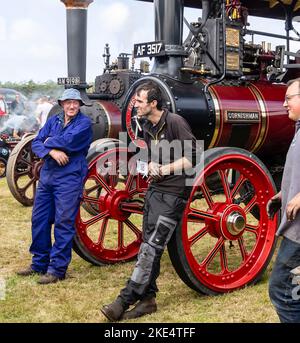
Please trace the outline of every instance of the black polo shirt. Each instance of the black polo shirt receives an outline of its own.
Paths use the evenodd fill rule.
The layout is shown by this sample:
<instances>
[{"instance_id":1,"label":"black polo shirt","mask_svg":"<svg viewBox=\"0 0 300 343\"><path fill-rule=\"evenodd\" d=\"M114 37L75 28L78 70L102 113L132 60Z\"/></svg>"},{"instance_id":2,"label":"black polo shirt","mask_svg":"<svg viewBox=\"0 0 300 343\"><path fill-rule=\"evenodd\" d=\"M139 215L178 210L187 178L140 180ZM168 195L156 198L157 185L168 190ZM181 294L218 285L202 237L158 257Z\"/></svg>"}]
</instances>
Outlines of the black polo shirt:
<instances>
[{"instance_id":1,"label":"black polo shirt","mask_svg":"<svg viewBox=\"0 0 300 343\"><path fill-rule=\"evenodd\" d=\"M165 109L159 121L155 126L150 121L146 120L143 126L144 139L148 147L148 162L155 162L164 165L174 162L180 158L185 157L194 165L196 160L196 139L193 134L189 125L184 118ZM186 185L186 180L195 176L191 170L186 173L183 171L177 171L165 176L160 180L156 182L152 181L150 186L162 192L173 194L186 198L188 197L192 187Z\"/></svg>"}]
</instances>

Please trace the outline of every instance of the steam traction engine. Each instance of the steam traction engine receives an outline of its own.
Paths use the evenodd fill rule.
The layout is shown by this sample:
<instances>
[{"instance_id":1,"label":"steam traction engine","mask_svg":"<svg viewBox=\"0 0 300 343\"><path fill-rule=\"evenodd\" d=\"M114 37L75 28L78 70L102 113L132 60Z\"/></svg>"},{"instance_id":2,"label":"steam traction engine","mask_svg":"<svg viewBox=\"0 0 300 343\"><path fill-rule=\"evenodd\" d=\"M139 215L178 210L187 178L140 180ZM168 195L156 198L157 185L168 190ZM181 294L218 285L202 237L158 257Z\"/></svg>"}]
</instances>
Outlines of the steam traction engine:
<instances>
[{"instance_id":1,"label":"steam traction engine","mask_svg":"<svg viewBox=\"0 0 300 343\"><path fill-rule=\"evenodd\" d=\"M94 121L94 141L88 155L89 173L85 183L83 200L77 217L74 250L86 260L97 265L109 264L131 260L136 256L141 242L142 212L144 197L148 184L135 170L135 149L143 149L143 142L139 135L138 124L135 120L135 90L142 82L150 80L158 84L164 95L165 106L186 118L198 140L204 140L204 168L198 170L182 221L182 228L175 233L168 246L170 258L180 278L190 287L199 292L210 294L224 293L257 282L270 261L275 245L275 234L278 218L268 219L265 207L268 200L279 186L286 152L294 132L294 127L282 105L286 89L285 81L299 76L298 54L289 51L290 40L300 41L288 35L293 28L292 18L299 13L297 1L238 1L154 0L155 20L155 42L135 44L135 57L154 57L153 72L146 74L132 70L125 64L125 68L111 68L107 62L105 72L96 78L95 94L86 93L85 70L86 20L87 7L93 0L72 1L62 0L67 6L68 52L68 77L81 81L76 85L90 105L82 108ZM25 186L18 186L18 181L25 174L18 173L18 163L24 162L23 151L30 148L29 141L18 148L10 159L8 182L14 194L24 204L30 204L34 195L34 189L31 198L24 195L26 190L37 182L40 163L32 156L31 160L27 160L29 181ZM286 35L282 36L269 33L248 30L248 14L286 20ZM202 17L192 23L187 22L190 32L186 40L182 43L184 5L202 9ZM269 44L246 43L245 36L256 34L286 39L286 45L279 45L272 51ZM116 140L121 125L129 140Z\"/></svg>"}]
</instances>

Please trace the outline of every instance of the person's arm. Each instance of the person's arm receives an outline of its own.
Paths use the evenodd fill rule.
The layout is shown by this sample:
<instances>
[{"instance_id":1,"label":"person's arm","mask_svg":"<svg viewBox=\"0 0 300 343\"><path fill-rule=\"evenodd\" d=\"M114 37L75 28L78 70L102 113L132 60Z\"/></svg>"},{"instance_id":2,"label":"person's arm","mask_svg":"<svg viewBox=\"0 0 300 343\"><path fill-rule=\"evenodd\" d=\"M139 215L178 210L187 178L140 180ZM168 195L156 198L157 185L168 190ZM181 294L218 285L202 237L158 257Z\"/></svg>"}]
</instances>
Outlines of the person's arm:
<instances>
[{"instance_id":1,"label":"person's arm","mask_svg":"<svg viewBox=\"0 0 300 343\"><path fill-rule=\"evenodd\" d=\"M79 121L78 125L77 125L71 129L66 131L59 135L54 136L47 139L44 144L45 148L50 149L56 149L61 150L67 153L67 154L76 152L80 151L89 146L92 133L91 126L91 122L88 118L84 118L84 120Z\"/></svg>"},{"instance_id":2,"label":"person's arm","mask_svg":"<svg viewBox=\"0 0 300 343\"><path fill-rule=\"evenodd\" d=\"M300 193L298 193L289 201L286 207L286 212L287 220L290 221L294 220L299 211L300 207Z\"/></svg>"},{"instance_id":3,"label":"person's arm","mask_svg":"<svg viewBox=\"0 0 300 343\"><path fill-rule=\"evenodd\" d=\"M266 209L267 209L268 218L273 219L275 215L281 207L282 198L281 191L276 194L268 201Z\"/></svg>"},{"instance_id":4,"label":"person's arm","mask_svg":"<svg viewBox=\"0 0 300 343\"><path fill-rule=\"evenodd\" d=\"M47 121L43 127L39 130L38 134L34 139L32 142L32 151L40 158L45 158L49 153L52 149L50 148L45 147L44 143L45 141L48 137L54 116L51 119Z\"/></svg>"},{"instance_id":5,"label":"person's arm","mask_svg":"<svg viewBox=\"0 0 300 343\"><path fill-rule=\"evenodd\" d=\"M160 175L164 176L165 175L169 175L172 173L176 173L176 172L181 170L181 171L190 169L193 166L191 161L186 157L183 157L169 164L163 165L162 165L159 167Z\"/></svg>"}]
</instances>

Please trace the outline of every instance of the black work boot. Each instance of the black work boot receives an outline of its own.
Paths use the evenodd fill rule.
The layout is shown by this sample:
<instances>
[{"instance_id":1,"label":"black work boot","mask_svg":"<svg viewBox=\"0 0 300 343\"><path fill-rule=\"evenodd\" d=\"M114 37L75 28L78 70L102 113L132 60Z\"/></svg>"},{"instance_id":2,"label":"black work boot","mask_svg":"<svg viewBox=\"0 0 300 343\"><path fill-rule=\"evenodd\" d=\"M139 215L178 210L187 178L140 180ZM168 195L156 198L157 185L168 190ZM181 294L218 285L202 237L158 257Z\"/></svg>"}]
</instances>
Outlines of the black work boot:
<instances>
[{"instance_id":1,"label":"black work boot","mask_svg":"<svg viewBox=\"0 0 300 343\"><path fill-rule=\"evenodd\" d=\"M118 297L115 301L110 304L106 305L103 306L100 310L105 316L109 321L119 321L125 310L124 306L119 298Z\"/></svg>"},{"instance_id":2,"label":"black work boot","mask_svg":"<svg viewBox=\"0 0 300 343\"><path fill-rule=\"evenodd\" d=\"M22 276L29 276L37 274L40 275L44 274L44 273L33 270L31 266L28 267L16 272L17 275Z\"/></svg>"},{"instance_id":3,"label":"black work boot","mask_svg":"<svg viewBox=\"0 0 300 343\"><path fill-rule=\"evenodd\" d=\"M63 280L64 278L65 277L61 278L53 274L48 273L44 275L37 281L40 284L46 284L55 283L60 280Z\"/></svg>"},{"instance_id":4,"label":"black work boot","mask_svg":"<svg viewBox=\"0 0 300 343\"><path fill-rule=\"evenodd\" d=\"M122 317L121 319L124 320L138 318L145 315L153 313L157 311L157 305L154 297L151 298L144 299L140 301L139 301L137 305L131 310L125 312Z\"/></svg>"}]
</instances>

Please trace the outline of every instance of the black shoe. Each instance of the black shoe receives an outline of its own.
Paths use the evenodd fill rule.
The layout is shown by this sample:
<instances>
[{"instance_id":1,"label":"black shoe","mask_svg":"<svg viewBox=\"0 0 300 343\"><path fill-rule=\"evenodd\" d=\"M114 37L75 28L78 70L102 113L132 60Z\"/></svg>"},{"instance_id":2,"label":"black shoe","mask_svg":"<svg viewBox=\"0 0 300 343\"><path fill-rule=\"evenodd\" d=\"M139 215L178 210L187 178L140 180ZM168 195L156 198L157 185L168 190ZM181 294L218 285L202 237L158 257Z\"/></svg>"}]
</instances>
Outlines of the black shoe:
<instances>
[{"instance_id":1,"label":"black shoe","mask_svg":"<svg viewBox=\"0 0 300 343\"><path fill-rule=\"evenodd\" d=\"M30 266L26 268L16 272L17 275L22 276L28 276L35 275L35 274L42 275L46 273L40 272L33 270L31 266Z\"/></svg>"},{"instance_id":2,"label":"black shoe","mask_svg":"<svg viewBox=\"0 0 300 343\"><path fill-rule=\"evenodd\" d=\"M63 280L64 278L65 277L61 277L61 278L53 274L47 273L41 277L37 282L40 284L46 284L55 283L59 281L59 280Z\"/></svg>"},{"instance_id":3,"label":"black shoe","mask_svg":"<svg viewBox=\"0 0 300 343\"><path fill-rule=\"evenodd\" d=\"M124 320L138 318L145 315L153 313L157 311L157 305L154 297L146 299L145 299L138 302L138 303L132 310L126 311L123 315L121 319Z\"/></svg>"},{"instance_id":4,"label":"black shoe","mask_svg":"<svg viewBox=\"0 0 300 343\"><path fill-rule=\"evenodd\" d=\"M105 316L108 320L113 322L116 321L120 320L120 319L123 314L125 310L120 300L117 298L115 301L110 304L106 305L103 306L100 310Z\"/></svg>"}]
</instances>

